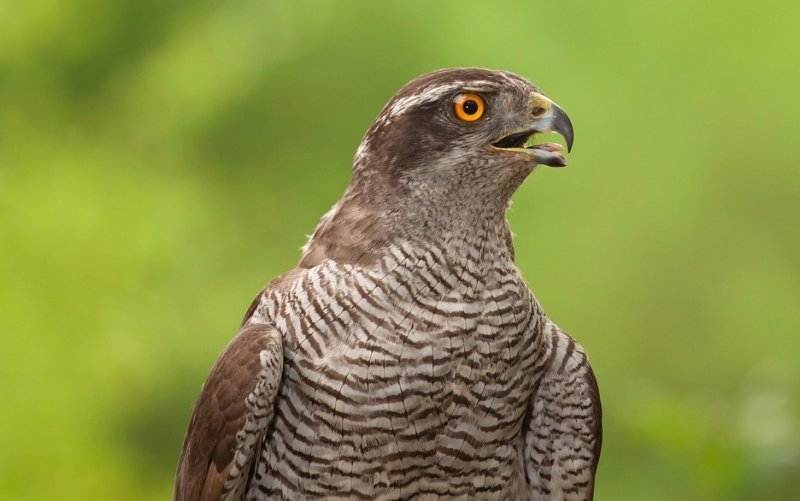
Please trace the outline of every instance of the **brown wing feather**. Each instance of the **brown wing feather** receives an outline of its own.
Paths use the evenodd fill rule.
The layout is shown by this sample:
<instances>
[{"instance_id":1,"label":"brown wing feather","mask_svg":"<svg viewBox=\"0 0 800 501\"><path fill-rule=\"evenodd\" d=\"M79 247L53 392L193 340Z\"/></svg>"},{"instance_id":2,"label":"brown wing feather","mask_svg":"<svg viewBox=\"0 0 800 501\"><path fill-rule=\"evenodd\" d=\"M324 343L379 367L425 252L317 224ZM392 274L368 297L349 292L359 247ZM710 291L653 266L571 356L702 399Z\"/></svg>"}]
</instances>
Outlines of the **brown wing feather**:
<instances>
[{"instance_id":1,"label":"brown wing feather","mask_svg":"<svg viewBox=\"0 0 800 501\"><path fill-rule=\"evenodd\" d=\"M584 350L576 341L548 320L543 329L547 360L543 367L537 387L531 402L529 419L524 425L524 456L526 478L533 500L539 500L557 498L566 501L592 501L595 479L602 443L602 413L598 385Z\"/></svg>"},{"instance_id":2,"label":"brown wing feather","mask_svg":"<svg viewBox=\"0 0 800 501\"><path fill-rule=\"evenodd\" d=\"M282 340L277 330L272 325L249 325L242 327L217 360L197 400L183 445L175 482L174 501L205 501L225 499L239 499L246 489L250 465L262 438L272 419L272 410L279 385L283 362Z\"/></svg>"}]
</instances>

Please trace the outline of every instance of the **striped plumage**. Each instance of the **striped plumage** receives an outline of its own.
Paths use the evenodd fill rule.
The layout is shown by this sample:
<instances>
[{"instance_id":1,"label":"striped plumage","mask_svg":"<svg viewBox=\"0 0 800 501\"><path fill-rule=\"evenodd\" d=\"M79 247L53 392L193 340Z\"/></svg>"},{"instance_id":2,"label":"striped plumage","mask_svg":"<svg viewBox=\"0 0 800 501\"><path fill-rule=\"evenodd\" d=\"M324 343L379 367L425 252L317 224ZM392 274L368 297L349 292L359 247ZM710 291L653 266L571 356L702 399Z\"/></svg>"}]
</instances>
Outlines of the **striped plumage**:
<instances>
[{"instance_id":1,"label":"striped plumage","mask_svg":"<svg viewBox=\"0 0 800 501\"><path fill-rule=\"evenodd\" d=\"M505 212L511 195L537 163L564 164L554 145L523 150L517 136L558 129L571 141L571 128L564 114L528 81L510 73L473 69L442 70L411 82L389 102L366 135L356 155L351 186L315 229L297 268L273 280L254 301L238 333L217 361L198 399L183 448L176 481L175 499L499 499L591 499L601 440L599 394L583 349L546 317L517 270ZM453 99L464 92L477 93L486 100L486 115L471 123L461 123L453 114Z\"/></svg>"}]
</instances>

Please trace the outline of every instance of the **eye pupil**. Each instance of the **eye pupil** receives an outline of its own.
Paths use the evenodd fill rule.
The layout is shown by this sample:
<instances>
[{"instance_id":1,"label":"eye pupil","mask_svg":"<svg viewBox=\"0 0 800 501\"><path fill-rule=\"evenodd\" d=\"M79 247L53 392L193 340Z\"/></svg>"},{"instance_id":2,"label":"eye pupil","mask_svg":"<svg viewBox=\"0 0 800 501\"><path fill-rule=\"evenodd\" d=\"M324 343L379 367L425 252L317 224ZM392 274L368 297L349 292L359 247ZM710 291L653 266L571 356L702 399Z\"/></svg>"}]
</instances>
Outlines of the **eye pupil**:
<instances>
[{"instance_id":1,"label":"eye pupil","mask_svg":"<svg viewBox=\"0 0 800 501\"><path fill-rule=\"evenodd\" d=\"M463 103L462 108L464 112L468 115L473 115L478 112L479 106L477 102L471 99L468 99Z\"/></svg>"}]
</instances>

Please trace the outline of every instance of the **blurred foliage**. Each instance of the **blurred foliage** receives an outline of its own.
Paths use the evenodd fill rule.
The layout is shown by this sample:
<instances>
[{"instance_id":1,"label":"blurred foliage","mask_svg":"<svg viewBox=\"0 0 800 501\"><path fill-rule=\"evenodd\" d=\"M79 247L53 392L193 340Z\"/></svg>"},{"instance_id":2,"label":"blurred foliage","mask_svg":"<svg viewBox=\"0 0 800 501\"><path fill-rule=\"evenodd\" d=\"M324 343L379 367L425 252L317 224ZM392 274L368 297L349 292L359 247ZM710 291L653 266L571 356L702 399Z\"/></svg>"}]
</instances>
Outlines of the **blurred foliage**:
<instances>
[{"instance_id":1,"label":"blurred foliage","mask_svg":"<svg viewBox=\"0 0 800 501\"><path fill-rule=\"evenodd\" d=\"M1 499L164 499L170 497L172 477L193 402L210 367L263 283L294 265L306 236L348 183L350 161L364 131L390 96L410 78L437 68L455 66L503 68L527 75L569 112L578 138L567 169L537 171L517 193L511 217L519 264L550 316L580 340L590 354L604 395L605 445L597 486L597 500L800 500L800 173L798 156L800 5L787 2L604 1L558 2L191 1L0 0L0 478Z\"/></svg>"}]
</instances>

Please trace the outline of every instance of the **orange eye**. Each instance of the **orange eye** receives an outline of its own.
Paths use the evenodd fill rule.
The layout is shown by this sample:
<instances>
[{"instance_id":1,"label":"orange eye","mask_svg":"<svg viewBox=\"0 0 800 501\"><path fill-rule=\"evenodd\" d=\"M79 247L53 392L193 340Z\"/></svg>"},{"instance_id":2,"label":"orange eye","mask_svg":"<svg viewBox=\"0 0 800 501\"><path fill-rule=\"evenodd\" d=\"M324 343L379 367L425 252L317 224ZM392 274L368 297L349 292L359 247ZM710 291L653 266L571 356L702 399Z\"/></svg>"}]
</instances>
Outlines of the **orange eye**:
<instances>
[{"instance_id":1,"label":"orange eye","mask_svg":"<svg viewBox=\"0 0 800 501\"><path fill-rule=\"evenodd\" d=\"M481 96L471 93L458 94L454 101L454 108L456 116L462 121L471 122L475 121L482 117L485 111L485 101Z\"/></svg>"}]
</instances>

